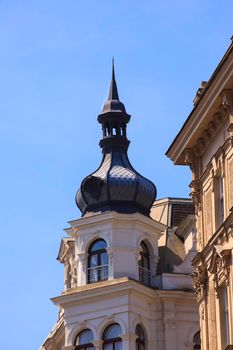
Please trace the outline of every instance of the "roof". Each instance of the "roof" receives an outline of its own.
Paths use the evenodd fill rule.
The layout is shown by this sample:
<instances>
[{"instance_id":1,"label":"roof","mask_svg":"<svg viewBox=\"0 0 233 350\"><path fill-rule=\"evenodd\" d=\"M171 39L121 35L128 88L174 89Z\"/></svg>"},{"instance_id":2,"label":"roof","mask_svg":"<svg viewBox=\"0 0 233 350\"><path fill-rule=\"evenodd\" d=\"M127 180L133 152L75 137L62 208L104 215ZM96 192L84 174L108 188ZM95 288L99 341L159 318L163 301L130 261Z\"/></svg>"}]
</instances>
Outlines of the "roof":
<instances>
[{"instance_id":1,"label":"roof","mask_svg":"<svg viewBox=\"0 0 233 350\"><path fill-rule=\"evenodd\" d=\"M195 213L195 208L193 203L192 202L190 203L174 203L172 204L171 219L171 226L174 227L178 226L181 222L187 215L191 215Z\"/></svg>"}]
</instances>

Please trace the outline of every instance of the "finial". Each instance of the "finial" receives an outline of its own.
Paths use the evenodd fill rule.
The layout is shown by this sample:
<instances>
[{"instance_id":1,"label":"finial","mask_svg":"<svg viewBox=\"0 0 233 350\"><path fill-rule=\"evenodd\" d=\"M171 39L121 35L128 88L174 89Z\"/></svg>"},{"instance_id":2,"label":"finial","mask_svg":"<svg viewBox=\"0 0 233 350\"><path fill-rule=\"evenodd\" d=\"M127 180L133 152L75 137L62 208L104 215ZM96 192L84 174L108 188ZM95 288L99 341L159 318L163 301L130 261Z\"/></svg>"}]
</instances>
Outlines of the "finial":
<instances>
[{"instance_id":1,"label":"finial","mask_svg":"<svg viewBox=\"0 0 233 350\"><path fill-rule=\"evenodd\" d=\"M115 80L115 75L114 62L114 55L112 58L112 80Z\"/></svg>"},{"instance_id":2,"label":"finial","mask_svg":"<svg viewBox=\"0 0 233 350\"><path fill-rule=\"evenodd\" d=\"M108 95L108 100L118 100L119 102L119 97L118 93L117 86L115 78L114 60L114 56L112 59L112 78L110 86L109 97Z\"/></svg>"},{"instance_id":3,"label":"finial","mask_svg":"<svg viewBox=\"0 0 233 350\"><path fill-rule=\"evenodd\" d=\"M114 58L112 58L112 76L111 80L109 93L108 98L103 107L102 113L107 113L112 112L117 113L125 113L126 115L126 111L124 105L119 99L118 91L116 82L115 77L115 71L114 62Z\"/></svg>"}]
</instances>

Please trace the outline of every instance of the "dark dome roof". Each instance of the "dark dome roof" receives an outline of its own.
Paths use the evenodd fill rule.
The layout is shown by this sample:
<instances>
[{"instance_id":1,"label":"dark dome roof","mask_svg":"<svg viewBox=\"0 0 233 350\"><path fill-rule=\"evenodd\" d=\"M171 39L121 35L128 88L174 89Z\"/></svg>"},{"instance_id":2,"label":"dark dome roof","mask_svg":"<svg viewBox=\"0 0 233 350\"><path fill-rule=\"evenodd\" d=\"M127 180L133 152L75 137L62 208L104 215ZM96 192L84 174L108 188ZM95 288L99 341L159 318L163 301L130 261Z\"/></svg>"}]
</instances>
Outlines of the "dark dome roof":
<instances>
[{"instance_id":1,"label":"dark dome roof","mask_svg":"<svg viewBox=\"0 0 233 350\"><path fill-rule=\"evenodd\" d=\"M103 151L103 158L100 167L94 172L83 180L79 189L76 195L76 202L83 215L88 212L92 212L112 210L123 213L130 213L139 212L145 215L149 215L151 207L156 197L156 187L152 182L145 178L134 170L129 161L127 153L129 142L126 136L126 128L131 116L126 113L124 104L120 102L115 79L114 67L113 65L112 78L108 100L105 104L102 112L98 117L98 122L102 125L103 137L99 144Z\"/></svg>"},{"instance_id":2,"label":"dark dome roof","mask_svg":"<svg viewBox=\"0 0 233 350\"><path fill-rule=\"evenodd\" d=\"M76 203L82 213L99 211L114 210L118 212L130 213L139 212L145 215L149 215L151 207L156 197L156 188L154 184L138 173L133 168L130 163L126 152L118 151L114 151L104 155L103 160L99 169L87 177L82 181L81 186L76 196Z\"/></svg>"}]
</instances>

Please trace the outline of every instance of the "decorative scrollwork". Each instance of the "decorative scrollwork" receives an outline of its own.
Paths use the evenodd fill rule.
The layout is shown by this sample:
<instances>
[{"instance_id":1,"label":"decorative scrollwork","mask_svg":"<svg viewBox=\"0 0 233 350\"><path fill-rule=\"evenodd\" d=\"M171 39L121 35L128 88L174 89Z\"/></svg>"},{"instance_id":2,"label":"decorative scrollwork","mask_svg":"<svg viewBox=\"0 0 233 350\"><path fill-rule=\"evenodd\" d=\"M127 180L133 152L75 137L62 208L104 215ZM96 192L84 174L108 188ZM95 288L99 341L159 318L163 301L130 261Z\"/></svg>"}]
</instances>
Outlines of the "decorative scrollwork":
<instances>
[{"instance_id":1,"label":"decorative scrollwork","mask_svg":"<svg viewBox=\"0 0 233 350\"><path fill-rule=\"evenodd\" d=\"M206 291L207 281L207 270L203 265L198 267L197 267L195 271L192 275L193 280L193 284L195 292L197 295L198 302L203 298Z\"/></svg>"}]
</instances>

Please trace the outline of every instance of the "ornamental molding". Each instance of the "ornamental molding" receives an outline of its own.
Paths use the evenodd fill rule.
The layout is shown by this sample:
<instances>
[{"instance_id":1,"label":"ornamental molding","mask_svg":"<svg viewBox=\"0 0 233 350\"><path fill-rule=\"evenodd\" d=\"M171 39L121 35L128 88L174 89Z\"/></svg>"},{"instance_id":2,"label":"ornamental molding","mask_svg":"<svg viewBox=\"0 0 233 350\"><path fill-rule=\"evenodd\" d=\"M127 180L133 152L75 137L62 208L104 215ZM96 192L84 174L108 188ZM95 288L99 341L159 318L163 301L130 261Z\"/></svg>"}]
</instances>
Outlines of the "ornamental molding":
<instances>
[{"instance_id":1,"label":"ornamental molding","mask_svg":"<svg viewBox=\"0 0 233 350\"><path fill-rule=\"evenodd\" d=\"M164 325L167 330L175 330L176 328L176 326L177 322L175 318L170 318L172 319L165 319L164 321Z\"/></svg>"},{"instance_id":2,"label":"ornamental molding","mask_svg":"<svg viewBox=\"0 0 233 350\"><path fill-rule=\"evenodd\" d=\"M200 211L202 207L201 202L201 190L200 181L198 180L192 180L192 181L189 186L191 190L191 192L190 194L195 205L195 213L197 216L198 212L199 211Z\"/></svg>"},{"instance_id":3,"label":"ornamental molding","mask_svg":"<svg viewBox=\"0 0 233 350\"><path fill-rule=\"evenodd\" d=\"M198 266L197 266L193 274L191 275L193 279L193 285L197 298L198 304L203 299L206 294L207 284L207 269L205 265L205 264L202 263Z\"/></svg>"},{"instance_id":4,"label":"ornamental molding","mask_svg":"<svg viewBox=\"0 0 233 350\"><path fill-rule=\"evenodd\" d=\"M229 132L230 136L233 136L233 90L225 90L221 93L222 99L222 103L223 107L229 115L229 126L227 130Z\"/></svg>"},{"instance_id":5,"label":"ornamental molding","mask_svg":"<svg viewBox=\"0 0 233 350\"><path fill-rule=\"evenodd\" d=\"M218 298L218 289L220 285L224 283L227 287L229 284L230 267L231 263L231 249L224 249L224 247L220 245L215 245L213 249L208 269L209 272L214 275L214 278L215 290Z\"/></svg>"},{"instance_id":6,"label":"ornamental molding","mask_svg":"<svg viewBox=\"0 0 233 350\"><path fill-rule=\"evenodd\" d=\"M222 100L222 105L225 110L231 114L233 113L233 90L226 89L224 90L223 90L221 94Z\"/></svg>"},{"instance_id":7,"label":"ornamental molding","mask_svg":"<svg viewBox=\"0 0 233 350\"><path fill-rule=\"evenodd\" d=\"M61 263L65 263L70 260L69 259L74 257L75 243L73 240L69 240L65 242L63 240L61 251L59 255L60 255L59 260Z\"/></svg>"},{"instance_id":8,"label":"ornamental molding","mask_svg":"<svg viewBox=\"0 0 233 350\"><path fill-rule=\"evenodd\" d=\"M192 172L195 172L196 168L196 156L194 150L190 148L189 148L185 150L184 160L185 164L189 166Z\"/></svg>"},{"instance_id":9,"label":"ornamental molding","mask_svg":"<svg viewBox=\"0 0 233 350\"><path fill-rule=\"evenodd\" d=\"M229 115L233 115L233 104L232 106L233 101L232 98L233 92L231 91L223 94L223 102L219 107L216 113L213 114L205 129L204 129L192 148L193 149L185 149L185 163L190 165L192 171L195 171L196 162L195 158L199 158L201 156L205 149L212 140L216 134L219 128L222 123Z\"/></svg>"}]
</instances>

